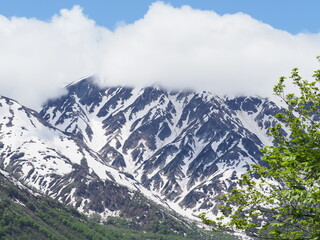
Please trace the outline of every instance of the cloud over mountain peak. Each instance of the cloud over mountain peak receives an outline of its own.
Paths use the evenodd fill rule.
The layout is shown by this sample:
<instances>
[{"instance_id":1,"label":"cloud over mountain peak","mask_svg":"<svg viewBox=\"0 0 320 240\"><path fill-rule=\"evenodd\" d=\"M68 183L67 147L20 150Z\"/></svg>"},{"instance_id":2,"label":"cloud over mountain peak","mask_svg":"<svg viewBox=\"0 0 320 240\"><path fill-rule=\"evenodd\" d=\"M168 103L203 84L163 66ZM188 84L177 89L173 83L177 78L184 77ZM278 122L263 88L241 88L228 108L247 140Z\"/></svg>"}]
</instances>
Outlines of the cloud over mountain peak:
<instances>
[{"instance_id":1,"label":"cloud over mountain peak","mask_svg":"<svg viewBox=\"0 0 320 240\"><path fill-rule=\"evenodd\" d=\"M24 18L7 18L0 15L0 45L1 51L0 86L2 90L1 94L17 99L35 108L48 99L61 93L63 85L85 76L96 74L103 85L119 85L142 86L157 84L172 88L194 88L198 90L207 90L221 94L247 94L270 95L274 84L281 75L287 75L294 66L304 70L304 76L309 77L318 64L315 58L320 52L320 34L300 34L294 35L274 28L243 13L220 15L212 11L197 10L187 6L176 8L161 2L156 2L150 6L149 11L140 19L133 23L119 25L114 31L97 24L82 12L81 7L75 6L69 10L65 9L48 21Z\"/></svg>"}]
</instances>

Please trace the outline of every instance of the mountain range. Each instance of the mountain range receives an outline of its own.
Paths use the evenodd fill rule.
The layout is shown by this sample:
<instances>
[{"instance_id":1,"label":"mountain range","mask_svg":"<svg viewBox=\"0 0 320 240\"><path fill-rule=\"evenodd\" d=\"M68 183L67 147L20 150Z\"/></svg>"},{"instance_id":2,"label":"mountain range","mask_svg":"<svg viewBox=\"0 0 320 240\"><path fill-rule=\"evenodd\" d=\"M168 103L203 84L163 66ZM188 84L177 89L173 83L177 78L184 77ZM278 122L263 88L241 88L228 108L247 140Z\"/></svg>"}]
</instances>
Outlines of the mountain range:
<instances>
[{"instance_id":1,"label":"mountain range","mask_svg":"<svg viewBox=\"0 0 320 240\"><path fill-rule=\"evenodd\" d=\"M169 215L173 217L178 214L195 221L201 212L207 212L209 217L217 215L217 208L220 203L217 197L233 188L238 188L237 180L241 174L250 169L250 164L262 164L260 148L273 143L268 134L269 128L277 122L275 115L282 109L276 104L266 98L254 96L240 96L236 97L220 96L208 92L182 91L174 91L155 86L143 88L117 87L102 87L91 77L66 85L66 94L47 102L38 113L7 97L0 97L0 168L26 186L61 202L72 206L86 214L98 214L104 219L110 216L119 216L134 220L142 226L154 216L165 219Z\"/></svg>"}]
</instances>

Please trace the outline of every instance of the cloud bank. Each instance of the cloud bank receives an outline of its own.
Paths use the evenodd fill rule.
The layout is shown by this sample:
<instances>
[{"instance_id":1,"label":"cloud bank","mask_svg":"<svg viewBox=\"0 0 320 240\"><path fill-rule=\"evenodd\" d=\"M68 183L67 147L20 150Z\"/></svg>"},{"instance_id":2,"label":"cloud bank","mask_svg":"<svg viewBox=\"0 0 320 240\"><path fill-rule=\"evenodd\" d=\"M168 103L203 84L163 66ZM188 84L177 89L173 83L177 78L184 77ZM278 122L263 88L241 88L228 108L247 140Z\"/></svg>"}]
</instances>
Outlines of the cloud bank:
<instances>
[{"instance_id":1,"label":"cloud bank","mask_svg":"<svg viewBox=\"0 0 320 240\"><path fill-rule=\"evenodd\" d=\"M49 98L62 94L63 86L84 76L97 75L101 84L105 86L123 85L136 86L147 86L155 84L174 89L190 88L211 91L218 94L250 94L268 96L272 94L272 88L280 76L289 74L293 67L298 67L307 79L319 65L315 57L320 54L320 34L303 34L293 35L287 32L278 30L243 13L224 15L219 15L212 11L195 10L187 6L176 8L160 2L153 3L144 17L131 24L121 24L113 31L95 24L93 20L84 15L80 7L76 6L69 10L62 10L48 22L24 18L7 18L0 15L0 94L16 99L25 105L37 108Z\"/></svg>"}]
</instances>

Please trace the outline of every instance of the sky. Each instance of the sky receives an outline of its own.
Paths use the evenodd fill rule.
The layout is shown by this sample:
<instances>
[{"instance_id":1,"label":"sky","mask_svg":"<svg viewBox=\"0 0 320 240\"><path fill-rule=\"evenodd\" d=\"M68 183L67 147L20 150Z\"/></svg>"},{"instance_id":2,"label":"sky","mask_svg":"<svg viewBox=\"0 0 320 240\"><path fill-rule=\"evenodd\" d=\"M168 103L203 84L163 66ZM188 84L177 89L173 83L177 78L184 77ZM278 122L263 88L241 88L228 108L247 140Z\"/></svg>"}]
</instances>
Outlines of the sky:
<instances>
[{"instance_id":1,"label":"sky","mask_svg":"<svg viewBox=\"0 0 320 240\"><path fill-rule=\"evenodd\" d=\"M48 1L38 0L0 0L0 94L13 98L30 107L37 108L50 98L63 94L63 87L69 83L87 76L95 75L102 86L120 85L141 87L156 84L169 88L180 89L189 88L201 91L206 90L222 95L250 95L271 96L273 86L281 75L288 76L292 68L298 67L305 78L309 78L318 67L316 56L320 55L320 1L284 0L280 1L202 0L175 0L158 2L149 0L120 0L116 1L96 0L67 1L63 0Z\"/></svg>"}]
</instances>

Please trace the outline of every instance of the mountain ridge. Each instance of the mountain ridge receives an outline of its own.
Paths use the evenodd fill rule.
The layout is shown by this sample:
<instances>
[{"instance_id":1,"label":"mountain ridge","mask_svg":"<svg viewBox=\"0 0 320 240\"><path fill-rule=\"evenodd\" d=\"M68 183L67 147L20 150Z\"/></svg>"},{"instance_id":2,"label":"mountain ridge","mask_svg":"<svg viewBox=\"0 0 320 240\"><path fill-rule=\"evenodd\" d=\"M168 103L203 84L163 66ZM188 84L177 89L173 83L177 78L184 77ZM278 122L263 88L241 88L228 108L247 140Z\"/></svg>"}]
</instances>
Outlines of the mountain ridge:
<instances>
[{"instance_id":1,"label":"mountain ridge","mask_svg":"<svg viewBox=\"0 0 320 240\"><path fill-rule=\"evenodd\" d=\"M0 97L0 168L13 176L27 186L73 207L86 214L99 214L104 220L109 216L118 216L133 219L143 227L155 215L165 219L175 218L176 213L184 216L186 221L198 221L198 213L207 212L209 217L215 217L220 203L218 196L239 186L237 180L241 174L250 169L250 163L262 164L260 148L273 142L268 136L268 128L277 123L275 116L282 109L266 98L252 97L221 97L209 92L177 91L168 91L158 86L145 88L111 87L101 88L90 78L69 84L66 89L66 94L56 99L51 99L39 113L5 97Z\"/></svg>"},{"instance_id":2,"label":"mountain ridge","mask_svg":"<svg viewBox=\"0 0 320 240\"><path fill-rule=\"evenodd\" d=\"M93 78L88 78L72 84L67 87L67 94L60 98L49 102L43 108L39 115L56 127L86 142L88 146L92 146L105 162L134 179L155 195L174 209L180 208L179 213L189 212L187 216L193 216L205 210L216 214L216 197L224 191L228 191L231 186L235 186L235 181L239 175L249 169L251 163L263 164L260 160L261 156L260 149L267 144L272 144L268 135L268 128L276 123L275 114L282 110L266 98L252 97L238 97L231 99L227 97L222 97L206 92L195 92L189 91L181 92L164 90L159 87L135 88L118 87L102 88L95 84Z\"/></svg>"}]
</instances>

